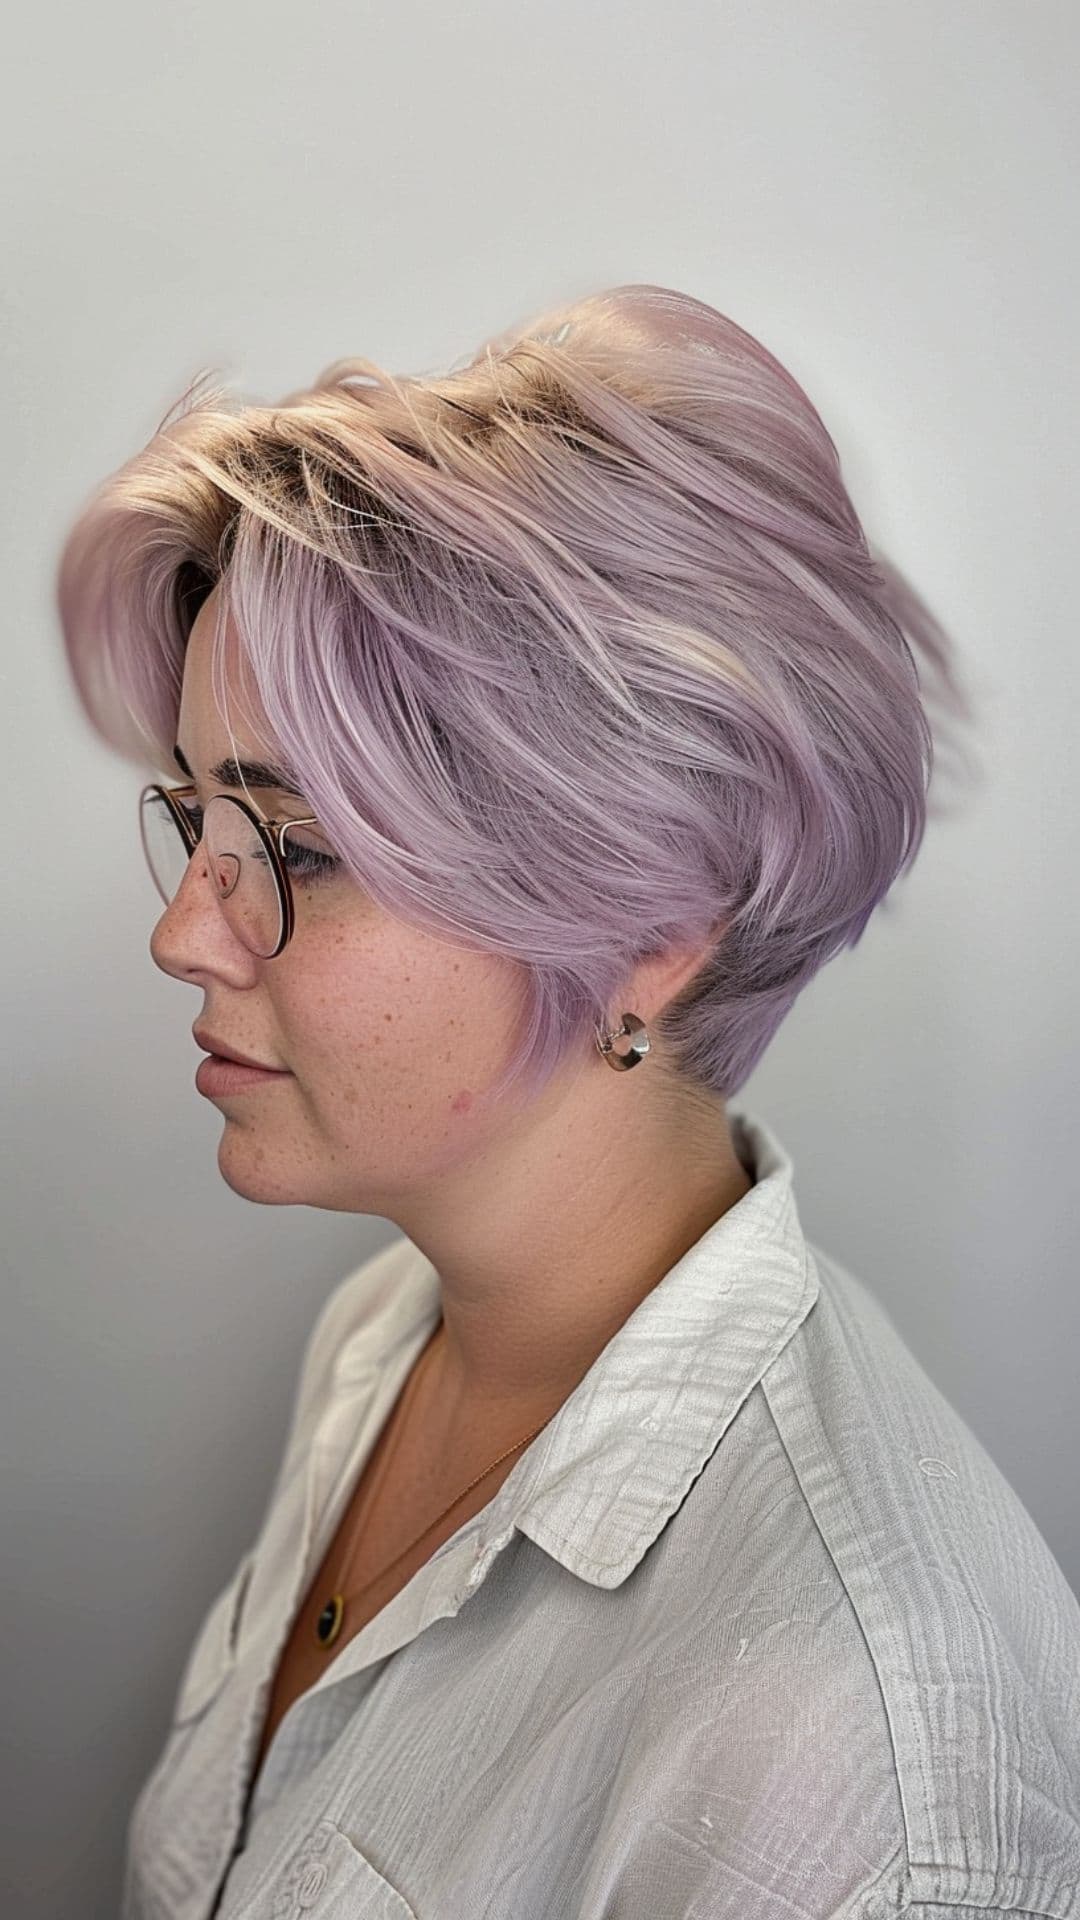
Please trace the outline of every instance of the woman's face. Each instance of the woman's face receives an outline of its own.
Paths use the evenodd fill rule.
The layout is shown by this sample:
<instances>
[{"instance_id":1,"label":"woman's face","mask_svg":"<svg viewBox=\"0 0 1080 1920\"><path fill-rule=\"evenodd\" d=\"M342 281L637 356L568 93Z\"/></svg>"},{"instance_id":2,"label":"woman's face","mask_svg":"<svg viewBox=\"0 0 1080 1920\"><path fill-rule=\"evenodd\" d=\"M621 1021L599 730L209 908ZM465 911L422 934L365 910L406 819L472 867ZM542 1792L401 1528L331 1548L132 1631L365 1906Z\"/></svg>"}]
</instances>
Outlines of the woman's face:
<instances>
[{"instance_id":1,"label":"woman's face","mask_svg":"<svg viewBox=\"0 0 1080 1920\"><path fill-rule=\"evenodd\" d=\"M479 1154L506 1118L474 1116L474 1099L503 1069L520 1001L520 972L510 962L457 949L388 916L340 869L326 878L292 879L297 925L282 954L268 961L251 953L230 930L198 848L176 895L154 928L149 951L161 970L202 990L194 1021L226 1046L285 1072L235 1093L213 1096L226 1122L219 1150L219 1167L229 1186L252 1200L394 1216L396 1201L405 1191L429 1188ZM274 759L272 738L250 688L244 690L261 735L240 726L239 663L231 621L227 629L226 673L233 738L216 710L210 682L210 651L218 593L199 609L187 650L177 739L198 786L198 801L204 808L214 792L231 791L208 781L209 766L226 757ZM300 818L314 811L303 799L253 787L248 793L271 819Z\"/></svg>"}]
</instances>

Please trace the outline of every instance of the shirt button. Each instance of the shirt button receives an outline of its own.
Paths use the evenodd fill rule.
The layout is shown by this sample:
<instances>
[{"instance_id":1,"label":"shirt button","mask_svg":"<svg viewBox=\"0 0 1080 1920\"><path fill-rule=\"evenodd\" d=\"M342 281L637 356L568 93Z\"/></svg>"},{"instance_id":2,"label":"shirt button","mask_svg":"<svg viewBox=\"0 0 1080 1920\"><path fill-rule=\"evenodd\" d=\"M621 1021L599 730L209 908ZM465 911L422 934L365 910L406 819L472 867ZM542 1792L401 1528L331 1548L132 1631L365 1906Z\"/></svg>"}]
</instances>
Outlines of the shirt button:
<instances>
[{"instance_id":1,"label":"shirt button","mask_svg":"<svg viewBox=\"0 0 1080 1920\"><path fill-rule=\"evenodd\" d=\"M308 1908L314 1904L326 1881L326 1867L320 1863L315 1863L310 1866L301 1883L297 1895L298 1905L302 1908Z\"/></svg>"}]
</instances>

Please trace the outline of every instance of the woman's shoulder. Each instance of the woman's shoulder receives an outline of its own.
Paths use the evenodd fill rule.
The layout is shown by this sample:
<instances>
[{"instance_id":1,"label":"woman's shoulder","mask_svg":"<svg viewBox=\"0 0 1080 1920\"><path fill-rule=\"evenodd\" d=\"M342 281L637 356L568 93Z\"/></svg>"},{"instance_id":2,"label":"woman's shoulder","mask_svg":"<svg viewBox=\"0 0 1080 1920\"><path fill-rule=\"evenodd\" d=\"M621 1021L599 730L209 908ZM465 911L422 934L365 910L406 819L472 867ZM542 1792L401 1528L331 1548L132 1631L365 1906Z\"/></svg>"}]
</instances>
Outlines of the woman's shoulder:
<instances>
[{"instance_id":1,"label":"woman's shoulder","mask_svg":"<svg viewBox=\"0 0 1080 1920\"><path fill-rule=\"evenodd\" d=\"M887 1720L911 1862L911 1897L1058 1911L1054 1863L1080 1859L1080 1608L1054 1555L1016 1491L906 1341L872 1289L831 1257L811 1247L819 1278L819 1296L801 1328L761 1379L761 1416L775 1433L830 1580L869 1657Z\"/></svg>"},{"instance_id":2,"label":"woman's shoulder","mask_svg":"<svg viewBox=\"0 0 1080 1920\"><path fill-rule=\"evenodd\" d=\"M869 1286L807 1243L812 1305L742 1400L666 1530L650 1582L642 1586L642 1764L657 1802L640 1843L656 1848L658 1831L709 1849L717 1890L730 1864L772 1859L787 1891L865 1918L946 1910L1080 1916L1080 1606L1022 1500L906 1342ZM861 1867L864 1905L844 1906Z\"/></svg>"}]
</instances>

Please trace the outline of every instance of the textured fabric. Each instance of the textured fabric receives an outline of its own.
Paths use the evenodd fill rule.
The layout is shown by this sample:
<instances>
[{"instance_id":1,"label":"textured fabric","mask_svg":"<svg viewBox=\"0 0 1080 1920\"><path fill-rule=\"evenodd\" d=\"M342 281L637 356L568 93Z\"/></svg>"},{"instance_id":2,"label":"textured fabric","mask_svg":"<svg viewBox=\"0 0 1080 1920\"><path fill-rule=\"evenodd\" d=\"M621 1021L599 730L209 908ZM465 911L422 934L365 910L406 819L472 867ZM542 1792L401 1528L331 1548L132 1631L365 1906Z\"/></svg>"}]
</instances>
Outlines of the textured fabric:
<instances>
[{"instance_id":1,"label":"textured fabric","mask_svg":"<svg viewBox=\"0 0 1080 1920\"><path fill-rule=\"evenodd\" d=\"M650 1290L495 1494L340 1652L282 1719L245 1812L263 1716L287 1631L409 1369L440 1316L438 1273L406 1237L369 1260L326 1301L306 1349L287 1448L260 1534L209 1611L182 1676L165 1746L130 1815L122 1919L129 1920L672 1920L955 1920L998 1913L1080 1918L1080 1606L1016 1493L907 1347L870 1289L804 1239L796 1210L790 1157L763 1121L730 1111L735 1150L757 1183Z\"/></svg>"}]
</instances>

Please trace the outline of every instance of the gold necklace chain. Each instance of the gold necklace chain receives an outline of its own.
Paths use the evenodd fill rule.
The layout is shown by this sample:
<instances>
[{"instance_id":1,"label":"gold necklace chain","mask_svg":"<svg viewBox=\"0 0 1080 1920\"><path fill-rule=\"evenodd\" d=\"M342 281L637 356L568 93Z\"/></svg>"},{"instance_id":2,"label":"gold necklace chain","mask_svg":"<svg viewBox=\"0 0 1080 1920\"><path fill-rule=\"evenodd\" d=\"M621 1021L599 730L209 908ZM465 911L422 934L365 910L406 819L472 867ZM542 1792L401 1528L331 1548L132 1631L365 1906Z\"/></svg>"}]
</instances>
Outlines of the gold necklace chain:
<instances>
[{"instance_id":1,"label":"gold necklace chain","mask_svg":"<svg viewBox=\"0 0 1080 1920\"><path fill-rule=\"evenodd\" d=\"M412 1373L406 1391L398 1406L398 1420L393 1445L384 1455L378 1478L353 1526L341 1563L336 1586L317 1617L314 1631L317 1644L324 1649L333 1645L340 1636L348 1600L357 1601L365 1595L409 1554L422 1539L449 1514L460 1501L507 1457L533 1440L549 1422L552 1415L522 1440L506 1449L479 1474L378 1574L348 1597L340 1589L340 1584L356 1539L385 1477L403 1427L403 1416L412 1399L416 1385L445 1322L441 1322Z\"/></svg>"}]
</instances>

